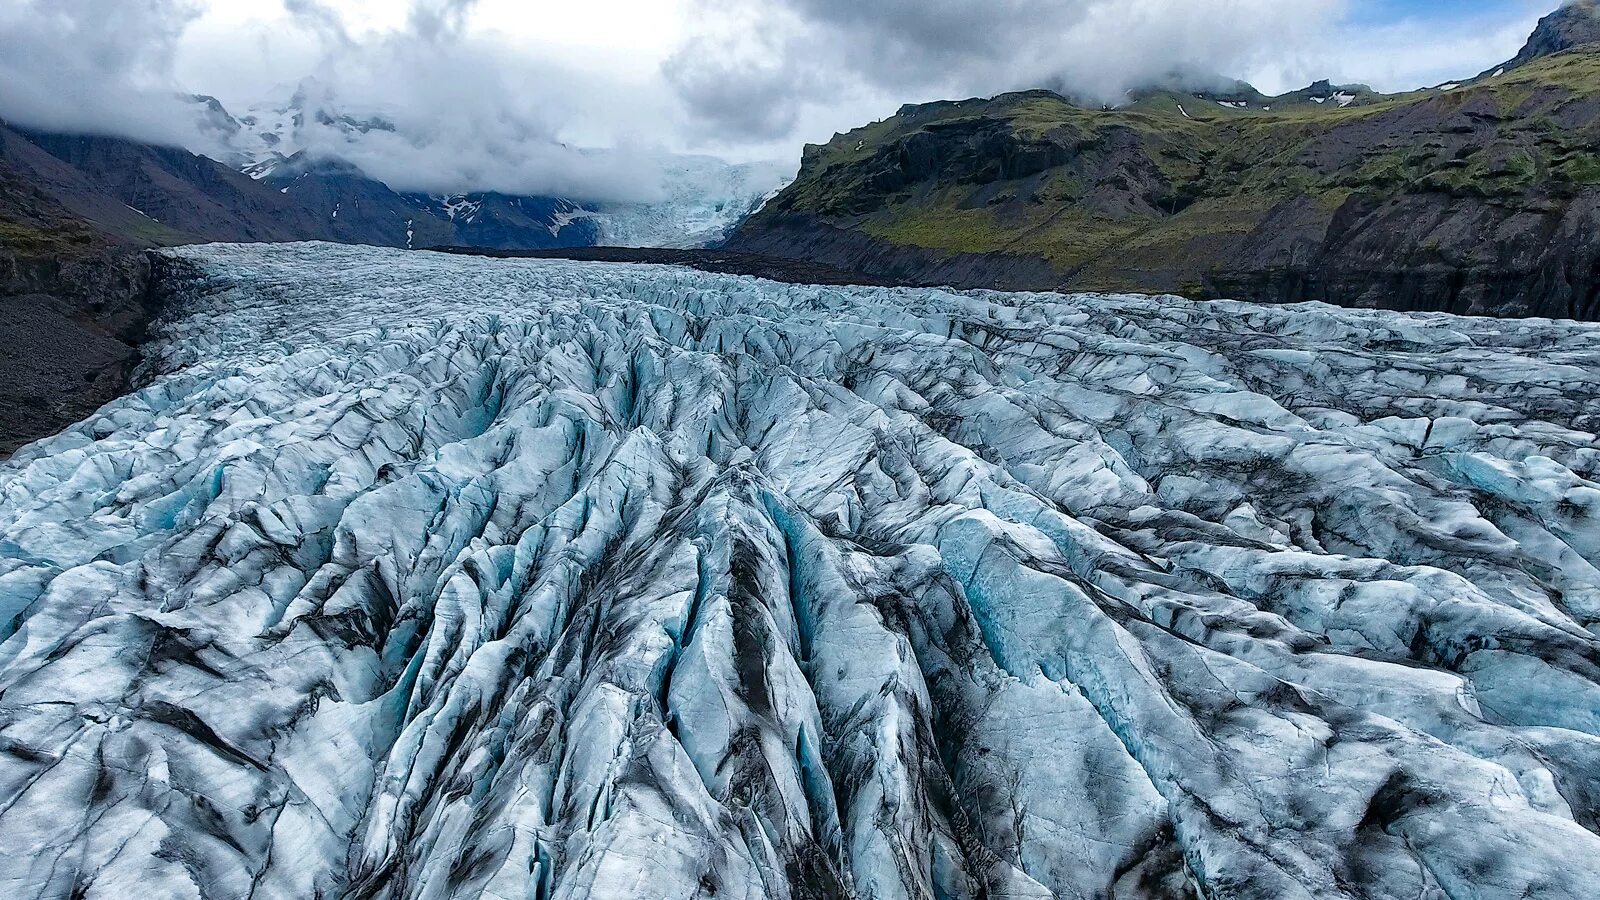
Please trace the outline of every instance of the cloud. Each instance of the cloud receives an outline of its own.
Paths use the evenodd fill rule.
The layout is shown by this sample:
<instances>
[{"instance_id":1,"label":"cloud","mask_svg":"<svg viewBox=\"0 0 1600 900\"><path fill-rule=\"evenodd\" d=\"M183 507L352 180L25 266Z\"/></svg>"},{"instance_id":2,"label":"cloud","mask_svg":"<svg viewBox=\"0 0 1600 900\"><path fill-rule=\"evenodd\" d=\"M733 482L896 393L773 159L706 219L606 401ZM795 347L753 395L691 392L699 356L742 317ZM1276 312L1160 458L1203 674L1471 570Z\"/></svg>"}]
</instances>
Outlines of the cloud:
<instances>
[{"instance_id":1,"label":"cloud","mask_svg":"<svg viewBox=\"0 0 1600 900\"><path fill-rule=\"evenodd\" d=\"M801 117L803 108L835 102L841 91L863 97L874 94L896 102L990 94L1013 89L1052 87L1092 100L1116 103L1125 91L1176 73L1236 72L1308 37L1340 16L1343 0L1306 0L1293 4L1269 0L996 0L984 3L953 0L700 0L700 22L759 22L759 27L702 29L665 67L665 75L696 114L763 139ZM747 111L759 103L760 115Z\"/></svg>"},{"instance_id":2,"label":"cloud","mask_svg":"<svg viewBox=\"0 0 1600 900\"><path fill-rule=\"evenodd\" d=\"M335 8L320 0L282 0L285 12L301 27L314 34L330 46L342 48L354 45L341 17Z\"/></svg>"},{"instance_id":3,"label":"cloud","mask_svg":"<svg viewBox=\"0 0 1600 900\"><path fill-rule=\"evenodd\" d=\"M499 41L466 28L475 0L421 0L412 6L402 28L356 39L326 23L326 6L313 0L300 0L289 12L325 43L324 53L299 95L307 115L300 139L309 157L346 161L396 189L446 193L487 190L509 193L553 194L594 201L647 201L660 195L660 152L624 141L602 153L572 145L563 134L571 123L584 119L593 108L628 107L611 99L639 92L601 72L583 72L518 53ZM381 127L352 131L343 116L383 123ZM641 110L640 124L650 122Z\"/></svg>"},{"instance_id":4,"label":"cloud","mask_svg":"<svg viewBox=\"0 0 1600 900\"><path fill-rule=\"evenodd\" d=\"M411 32L427 43L439 43L459 36L464 29L468 15L477 4L477 0L419 0L411 9L409 24Z\"/></svg>"},{"instance_id":5,"label":"cloud","mask_svg":"<svg viewBox=\"0 0 1600 900\"><path fill-rule=\"evenodd\" d=\"M1115 104L1131 89L1177 80L1200 84L1241 77L1272 93L1294 89L1321 78L1366 81L1389 90L1411 89L1451 77L1465 77L1512 55L1544 6L1524 1L1475 15L1448 8L1429 13L1429 19L1358 25L1352 16L1372 9L1367 0L987 0L696 0L699 28L664 67L664 74L694 116L750 140L769 140L797 123L830 122L829 130L843 130L908 102L980 96L1021 89L1047 87L1085 100ZM805 135L817 141L828 132Z\"/></svg>"},{"instance_id":6,"label":"cloud","mask_svg":"<svg viewBox=\"0 0 1600 900\"><path fill-rule=\"evenodd\" d=\"M802 20L782 10L763 10L754 3L726 3L700 19L701 25L662 66L662 73L697 120L705 123L710 131L763 140L783 138L793 132L798 122L799 103L807 96L821 96L840 88L826 67L810 65L805 47L800 44Z\"/></svg>"},{"instance_id":7,"label":"cloud","mask_svg":"<svg viewBox=\"0 0 1600 900\"><path fill-rule=\"evenodd\" d=\"M489 190L520 194L551 194L593 201L650 201L661 196L664 149L642 137L669 132L676 99L665 88L621 82L606 72L550 62L492 33L480 34L469 27L477 0L413 0L395 26L353 30L348 4L319 0L284 0L273 30L291 36L312 65L288 76L298 86L305 118L297 143L313 159L343 161L397 189L447 193ZM237 150L210 107L195 101L190 91L208 92L208 85L183 86L173 74L181 38L207 9L199 0L9 0L0 6L0 119L42 130L109 134L188 149L225 160ZM244 28L211 39L230 42L212 58L250 48ZM568 133L599 135L604 153L576 145ZM340 124L346 118L387 125L359 132ZM608 134L600 119L627 124ZM237 105L228 112L240 117L247 111Z\"/></svg>"},{"instance_id":8,"label":"cloud","mask_svg":"<svg viewBox=\"0 0 1600 900\"><path fill-rule=\"evenodd\" d=\"M1522 0L1493 12L1434 11L1426 21L1374 21L1351 12L1383 8L1373 0L784 0L637 0L588 0L579 8L536 7L511 0L270 0L248 5L211 0L0 0L0 117L42 129L113 133L224 156L223 136L188 92L224 95L236 116L274 80L303 84L307 120L300 142L314 158L344 160L397 188L443 193L482 190L635 201L659 197L666 151L705 149L747 160L769 155L795 161L799 145L891 113L904 103L1043 87L1091 100L1116 103L1130 87L1239 76L1270 92L1291 89L1324 77L1398 90L1471 74L1512 55L1546 3ZM354 130L345 117L383 125Z\"/></svg>"},{"instance_id":9,"label":"cloud","mask_svg":"<svg viewBox=\"0 0 1600 900\"><path fill-rule=\"evenodd\" d=\"M0 118L34 128L124 135L155 142L180 144L195 135L201 110L179 98L181 90L171 75L177 42L201 8L187 0L10 0L0 5Z\"/></svg>"}]
</instances>

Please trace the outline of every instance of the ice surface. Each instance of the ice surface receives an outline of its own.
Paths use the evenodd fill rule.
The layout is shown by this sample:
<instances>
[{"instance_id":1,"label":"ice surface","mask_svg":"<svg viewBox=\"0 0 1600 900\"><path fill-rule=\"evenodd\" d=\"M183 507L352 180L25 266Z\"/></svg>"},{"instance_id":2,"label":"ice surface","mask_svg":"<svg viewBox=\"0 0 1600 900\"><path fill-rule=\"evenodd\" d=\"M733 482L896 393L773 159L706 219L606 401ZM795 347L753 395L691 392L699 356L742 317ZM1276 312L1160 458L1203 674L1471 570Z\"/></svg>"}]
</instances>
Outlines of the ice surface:
<instances>
[{"instance_id":1,"label":"ice surface","mask_svg":"<svg viewBox=\"0 0 1600 900\"><path fill-rule=\"evenodd\" d=\"M600 204L588 213L600 230L600 243L607 246L692 248L711 246L725 240L744 219L751 215L794 179L793 165L762 162L731 164L715 157L686 155L665 158L662 162L661 181L662 196L653 202Z\"/></svg>"},{"instance_id":2,"label":"ice surface","mask_svg":"<svg viewBox=\"0 0 1600 900\"><path fill-rule=\"evenodd\" d=\"M29 898L1283 898L1593 898L1600 879L1600 483L1600 330L1588 325L1140 298L801 287L659 267L477 259L324 245L202 247L169 252L193 270L153 348L149 386L0 467L0 897Z\"/></svg>"}]
</instances>

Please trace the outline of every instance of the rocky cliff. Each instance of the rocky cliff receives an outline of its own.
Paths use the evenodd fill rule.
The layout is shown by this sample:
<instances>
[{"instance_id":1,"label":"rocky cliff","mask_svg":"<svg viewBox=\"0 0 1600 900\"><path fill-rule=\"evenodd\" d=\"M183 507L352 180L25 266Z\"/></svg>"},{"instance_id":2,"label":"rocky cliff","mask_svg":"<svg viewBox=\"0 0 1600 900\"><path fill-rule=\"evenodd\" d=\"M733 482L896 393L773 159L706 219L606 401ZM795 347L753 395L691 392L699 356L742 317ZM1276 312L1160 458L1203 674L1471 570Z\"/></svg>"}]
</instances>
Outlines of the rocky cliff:
<instances>
[{"instance_id":1,"label":"rocky cliff","mask_svg":"<svg viewBox=\"0 0 1600 900\"><path fill-rule=\"evenodd\" d=\"M41 183L71 183L71 169L45 166L41 178L18 179L13 171L0 165L0 455L8 454L20 444L78 420L125 391L136 356L135 348L152 313L148 295L151 263L140 252L141 242L132 236L137 214L108 206L103 210L109 219L130 229L121 237L97 227L41 189ZM0 154L16 151L0 137Z\"/></svg>"},{"instance_id":2,"label":"rocky cliff","mask_svg":"<svg viewBox=\"0 0 1600 900\"><path fill-rule=\"evenodd\" d=\"M1517 56L1502 68L1510 69L1522 66L1538 59L1591 44L1600 43L1600 3L1595 0L1570 0L1561 8L1540 20L1536 29Z\"/></svg>"},{"instance_id":3,"label":"rocky cliff","mask_svg":"<svg viewBox=\"0 0 1600 900\"><path fill-rule=\"evenodd\" d=\"M1469 83L1390 97L1323 84L1279 98L1152 91L1119 109L1088 109L1046 91L906 107L898 115L808 148L798 180L732 236L730 249L803 257L910 281L1019 289L1108 289L1281 302L1320 300L1345 305L1486 314L1600 318L1600 53L1580 41L1597 22L1592 4L1573 7L1547 19L1520 58Z\"/></svg>"}]
</instances>

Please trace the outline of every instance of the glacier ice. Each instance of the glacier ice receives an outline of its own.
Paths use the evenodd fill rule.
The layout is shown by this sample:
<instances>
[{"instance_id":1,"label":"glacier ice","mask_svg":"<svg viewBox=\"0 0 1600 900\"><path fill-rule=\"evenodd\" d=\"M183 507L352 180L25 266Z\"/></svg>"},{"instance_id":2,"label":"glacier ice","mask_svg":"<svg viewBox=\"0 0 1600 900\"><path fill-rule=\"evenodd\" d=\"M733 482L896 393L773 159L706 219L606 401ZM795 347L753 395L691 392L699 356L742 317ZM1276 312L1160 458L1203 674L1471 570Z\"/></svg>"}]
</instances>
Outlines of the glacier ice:
<instances>
[{"instance_id":1,"label":"glacier ice","mask_svg":"<svg viewBox=\"0 0 1600 900\"><path fill-rule=\"evenodd\" d=\"M795 179L794 166L771 162L729 163L711 156L678 155L660 160L661 196L652 202L615 202L594 204L582 214L596 223L601 245L628 247L697 248L717 245L727 239L735 228Z\"/></svg>"},{"instance_id":2,"label":"glacier ice","mask_svg":"<svg viewBox=\"0 0 1600 900\"><path fill-rule=\"evenodd\" d=\"M1591 898L1600 890L1600 531L1600 328L1588 325L1145 298L794 286L662 267L480 259L325 245L215 246L168 251L181 274L141 389L0 467L0 897L14 898L1086 898Z\"/></svg>"}]
</instances>

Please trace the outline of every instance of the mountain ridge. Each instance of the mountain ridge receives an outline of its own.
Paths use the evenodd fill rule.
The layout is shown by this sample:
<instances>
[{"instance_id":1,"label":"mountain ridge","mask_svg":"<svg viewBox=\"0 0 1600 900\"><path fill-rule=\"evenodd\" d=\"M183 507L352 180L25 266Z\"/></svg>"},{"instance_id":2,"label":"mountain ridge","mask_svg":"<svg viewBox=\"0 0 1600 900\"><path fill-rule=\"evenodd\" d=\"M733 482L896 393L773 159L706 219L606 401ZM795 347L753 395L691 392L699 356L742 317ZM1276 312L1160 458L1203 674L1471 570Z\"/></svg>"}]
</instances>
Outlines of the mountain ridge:
<instances>
[{"instance_id":1,"label":"mountain ridge","mask_svg":"<svg viewBox=\"0 0 1600 900\"><path fill-rule=\"evenodd\" d=\"M1117 109L1086 108L1045 90L906 107L895 116L807 147L798 179L732 236L729 249L802 258L915 283L1036 290L1117 290L1278 302L1303 301L1500 315L1600 317L1600 214L1600 54L1584 43L1467 81L1398 95L1364 94L1325 83L1280 98L1220 97L1166 90L1150 92ZM1585 8L1546 20L1545 33Z\"/></svg>"},{"instance_id":2,"label":"mountain ridge","mask_svg":"<svg viewBox=\"0 0 1600 900\"><path fill-rule=\"evenodd\" d=\"M1549 56L1588 45L1600 43L1600 3L1595 0L1569 0L1563 6L1540 19L1530 37L1518 54L1494 71L1508 71Z\"/></svg>"}]
</instances>

